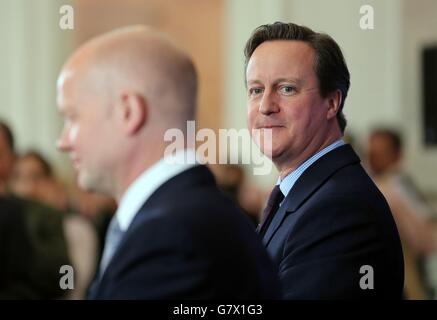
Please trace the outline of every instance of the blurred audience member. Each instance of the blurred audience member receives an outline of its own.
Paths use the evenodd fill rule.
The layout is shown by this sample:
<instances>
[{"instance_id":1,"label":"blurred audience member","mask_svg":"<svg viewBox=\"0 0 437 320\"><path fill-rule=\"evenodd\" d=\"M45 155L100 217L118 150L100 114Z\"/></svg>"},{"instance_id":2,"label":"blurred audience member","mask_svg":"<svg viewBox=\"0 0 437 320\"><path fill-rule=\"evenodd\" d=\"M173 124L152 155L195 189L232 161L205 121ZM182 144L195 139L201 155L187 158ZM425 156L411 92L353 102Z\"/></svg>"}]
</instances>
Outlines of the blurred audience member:
<instances>
[{"instance_id":1,"label":"blurred audience member","mask_svg":"<svg viewBox=\"0 0 437 320\"><path fill-rule=\"evenodd\" d=\"M265 197L257 187L249 182L246 178L243 168L236 164L226 164L215 166L213 171L217 180L218 185L222 191L226 193L249 217L255 226L258 225L260 216L264 203Z\"/></svg>"},{"instance_id":2,"label":"blurred audience member","mask_svg":"<svg viewBox=\"0 0 437 320\"><path fill-rule=\"evenodd\" d=\"M97 233L98 245L97 264L98 266L102 255L105 240L106 232L113 215L114 215L117 208L116 201L112 198L104 195L83 191L75 182L68 192L69 196L69 205L70 211L79 213L88 220L92 222ZM73 179L77 182L77 176Z\"/></svg>"},{"instance_id":3,"label":"blurred audience member","mask_svg":"<svg viewBox=\"0 0 437 320\"><path fill-rule=\"evenodd\" d=\"M18 158L14 167L10 185L11 191L16 195L21 197L35 200L45 204L59 211L59 214L67 212L68 205L67 196L62 184L58 182L54 176L53 171L48 161L40 154L34 151L29 151ZM92 279L96 269L97 243L97 236L90 222L81 215L70 213L64 216L63 223L63 228L67 242L68 250L75 272L75 286L68 296L71 299L79 299L84 298L87 288Z\"/></svg>"},{"instance_id":4,"label":"blurred audience member","mask_svg":"<svg viewBox=\"0 0 437 320\"><path fill-rule=\"evenodd\" d=\"M234 164L227 164L223 165L219 165L216 176L217 181L222 190L233 200L238 203L238 198L240 190L244 180L244 172L242 168L238 165Z\"/></svg>"},{"instance_id":5,"label":"blurred audience member","mask_svg":"<svg viewBox=\"0 0 437 320\"><path fill-rule=\"evenodd\" d=\"M15 159L14 144L14 139L12 133L10 129L6 123L0 120L0 195L6 193L6 188L9 177L12 171L12 168L14 164Z\"/></svg>"},{"instance_id":6,"label":"blurred audience member","mask_svg":"<svg viewBox=\"0 0 437 320\"><path fill-rule=\"evenodd\" d=\"M0 299L52 299L64 297L65 293L59 286L60 274L60 266L70 264L65 239L62 228L62 218L56 211L37 202L9 196L7 187L15 160L14 141L12 133L8 126L0 121L0 262Z\"/></svg>"},{"instance_id":7,"label":"blurred audience member","mask_svg":"<svg viewBox=\"0 0 437 320\"><path fill-rule=\"evenodd\" d=\"M37 200L61 211L67 211L67 196L62 184L55 179L50 165L47 160L42 157L38 152L31 151L20 156L17 160L12 172L12 176L10 186L12 191L16 194L26 198Z\"/></svg>"},{"instance_id":8,"label":"blurred audience member","mask_svg":"<svg viewBox=\"0 0 437 320\"><path fill-rule=\"evenodd\" d=\"M239 199L240 206L241 206L253 221L255 228L259 224L261 216L262 211L266 203L268 197L267 193L262 191L258 186L251 182L247 178L243 183L240 190Z\"/></svg>"},{"instance_id":9,"label":"blurred audience member","mask_svg":"<svg viewBox=\"0 0 437 320\"><path fill-rule=\"evenodd\" d=\"M50 208L33 201L1 196L0 203L0 299L55 299L64 298L66 292L60 288L59 281L61 276L59 272L62 265L70 265L64 235L62 231L62 218Z\"/></svg>"},{"instance_id":10,"label":"blurred audience member","mask_svg":"<svg viewBox=\"0 0 437 320\"><path fill-rule=\"evenodd\" d=\"M431 219L432 214L430 208L408 176L402 169L402 141L400 136L396 131L384 128L373 130L369 138L368 145L368 158L369 166L375 182L388 201L397 224L403 244L405 260L405 292L408 299L424 299L430 296L429 290L423 268L425 258L437 250L437 230Z\"/></svg>"}]
</instances>

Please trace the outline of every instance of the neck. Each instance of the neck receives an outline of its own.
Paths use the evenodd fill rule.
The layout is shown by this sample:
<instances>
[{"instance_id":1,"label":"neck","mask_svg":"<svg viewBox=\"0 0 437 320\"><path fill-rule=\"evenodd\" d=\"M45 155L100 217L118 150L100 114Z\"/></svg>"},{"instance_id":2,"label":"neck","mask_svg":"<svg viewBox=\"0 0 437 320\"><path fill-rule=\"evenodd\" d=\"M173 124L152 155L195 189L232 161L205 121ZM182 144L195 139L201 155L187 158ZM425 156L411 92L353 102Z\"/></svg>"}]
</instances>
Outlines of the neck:
<instances>
[{"instance_id":1,"label":"neck","mask_svg":"<svg viewBox=\"0 0 437 320\"><path fill-rule=\"evenodd\" d=\"M341 138L341 134L336 134L330 136L322 142L309 144L305 150L298 155L292 159L288 159L288 161L284 161L283 164L278 162L276 164L279 174L281 180L283 179L292 172L296 170L299 166L312 156L321 150L330 145Z\"/></svg>"},{"instance_id":2,"label":"neck","mask_svg":"<svg viewBox=\"0 0 437 320\"><path fill-rule=\"evenodd\" d=\"M121 163L121 167L117 175L119 177L114 191L113 190L113 194L118 204L122 197L132 183L145 171L151 167L156 163L163 158L164 154L164 148L158 145L154 146L147 145L149 146L145 146L137 148L132 152L130 156L125 158L125 160ZM148 151L141 151L146 150Z\"/></svg>"}]
</instances>

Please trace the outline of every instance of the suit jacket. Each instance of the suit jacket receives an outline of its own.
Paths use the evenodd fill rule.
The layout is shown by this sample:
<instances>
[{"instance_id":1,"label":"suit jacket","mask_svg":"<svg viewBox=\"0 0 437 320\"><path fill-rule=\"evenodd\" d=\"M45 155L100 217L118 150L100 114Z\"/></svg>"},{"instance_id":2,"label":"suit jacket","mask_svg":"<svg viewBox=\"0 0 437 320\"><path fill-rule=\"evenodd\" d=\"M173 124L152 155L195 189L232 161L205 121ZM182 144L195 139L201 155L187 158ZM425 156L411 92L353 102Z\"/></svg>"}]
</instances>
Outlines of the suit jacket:
<instances>
[{"instance_id":1,"label":"suit jacket","mask_svg":"<svg viewBox=\"0 0 437 320\"><path fill-rule=\"evenodd\" d=\"M248 218L241 213L232 202L220 192L210 171L204 166L195 166L170 179L155 191L138 212L122 239L120 244L101 279L92 286L89 293L89 299L207 299L220 298L243 299L272 299L280 297L280 286L274 266Z\"/></svg>"},{"instance_id":2,"label":"suit jacket","mask_svg":"<svg viewBox=\"0 0 437 320\"><path fill-rule=\"evenodd\" d=\"M62 265L71 265L68 253L63 227L63 214L51 208L37 202L14 197L0 197L0 299L57 299L62 297L67 293L58 286L61 275L59 272Z\"/></svg>"},{"instance_id":3,"label":"suit jacket","mask_svg":"<svg viewBox=\"0 0 437 320\"><path fill-rule=\"evenodd\" d=\"M282 203L264 234L263 241L268 251L278 266L284 297L288 299L316 299L401 298L402 294L404 274L402 249L397 229L389 208L384 198L360 164L360 160L350 145L344 145L324 155L309 167L300 177Z\"/></svg>"}]
</instances>

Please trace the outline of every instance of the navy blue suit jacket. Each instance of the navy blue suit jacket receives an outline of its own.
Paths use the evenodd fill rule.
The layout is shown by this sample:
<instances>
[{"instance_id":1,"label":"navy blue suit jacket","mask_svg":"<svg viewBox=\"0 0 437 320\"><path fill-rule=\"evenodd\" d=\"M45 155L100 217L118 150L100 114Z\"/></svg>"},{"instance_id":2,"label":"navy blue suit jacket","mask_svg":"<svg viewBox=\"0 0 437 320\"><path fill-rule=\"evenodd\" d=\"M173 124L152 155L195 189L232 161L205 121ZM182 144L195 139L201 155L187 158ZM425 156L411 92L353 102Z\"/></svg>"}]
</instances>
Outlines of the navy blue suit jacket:
<instances>
[{"instance_id":1,"label":"navy blue suit jacket","mask_svg":"<svg viewBox=\"0 0 437 320\"><path fill-rule=\"evenodd\" d=\"M390 210L384 198L360 164L360 160L350 145L344 145L324 155L308 168L297 181L283 202L267 229L263 239L264 244L278 266L284 297L288 299L338 299L383 298L397 299L402 297L404 275L402 249L397 229ZM371 278L373 269L373 283Z\"/></svg>"},{"instance_id":2,"label":"navy blue suit jacket","mask_svg":"<svg viewBox=\"0 0 437 320\"><path fill-rule=\"evenodd\" d=\"M210 171L204 166L195 166L172 178L156 190L144 204L130 225L100 281L96 281L90 290L88 298L93 299L210 299L219 298L242 299L273 299L280 298L280 287L275 267L262 244L248 218L236 208L234 204L220 192Z\"/></svg>"}]
</instances>

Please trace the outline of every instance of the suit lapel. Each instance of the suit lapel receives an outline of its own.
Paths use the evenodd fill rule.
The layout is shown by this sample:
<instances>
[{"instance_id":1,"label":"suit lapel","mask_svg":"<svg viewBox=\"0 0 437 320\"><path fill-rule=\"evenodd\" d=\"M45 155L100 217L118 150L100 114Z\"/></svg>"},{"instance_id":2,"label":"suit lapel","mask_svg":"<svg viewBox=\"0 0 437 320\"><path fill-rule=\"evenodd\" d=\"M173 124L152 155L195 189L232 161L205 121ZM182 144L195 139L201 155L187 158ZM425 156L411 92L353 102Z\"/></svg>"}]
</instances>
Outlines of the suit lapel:
<instances>
[{"instance_id":1,"label":"suit lapel","mask_svg":"<svg viewBox=\"0 0 437 320\"><path fill-rule=\"evenodd\" d=\"M309 198L336 172L342 168L349 165L359 163L360 159L349 144L346 144L327 153L311 165L300 177L296 182L284 200L280 208L274 217L263 238L263 242L267 248L273 236L279 228L287 214L297 211L302 204Z\"/></svg>"}]
</instances>

